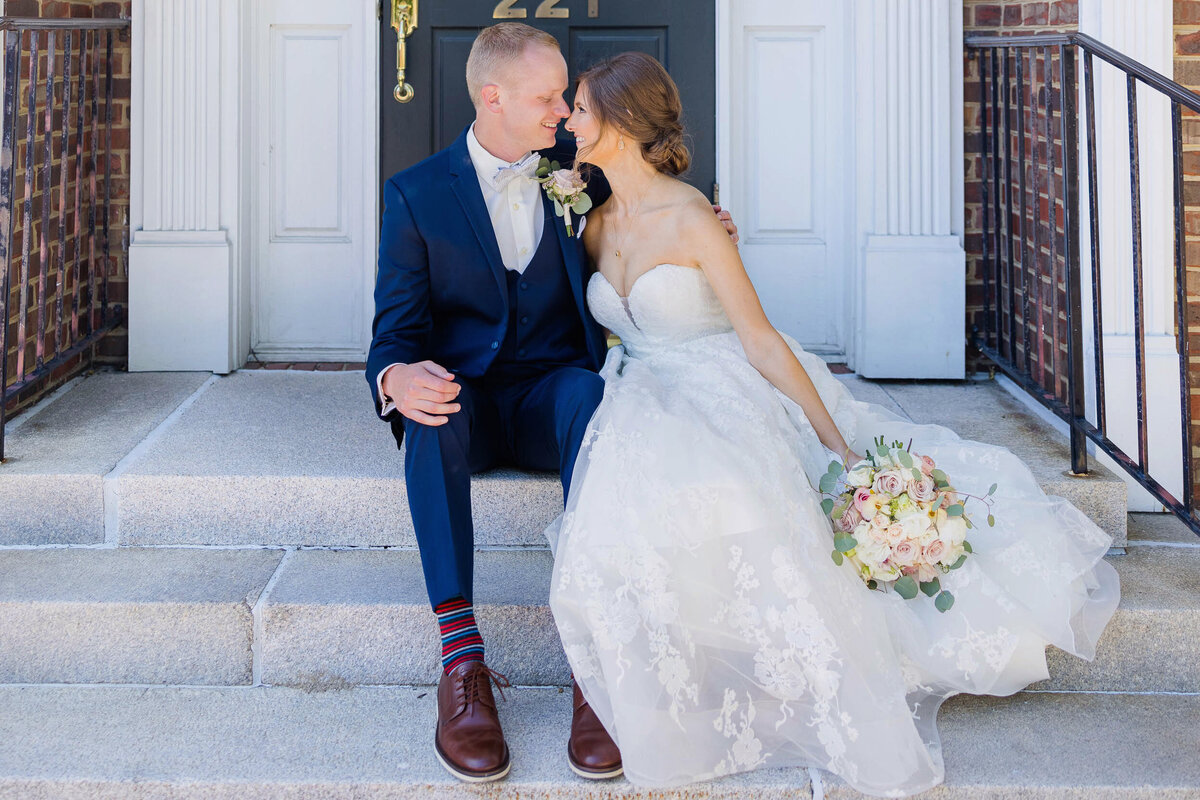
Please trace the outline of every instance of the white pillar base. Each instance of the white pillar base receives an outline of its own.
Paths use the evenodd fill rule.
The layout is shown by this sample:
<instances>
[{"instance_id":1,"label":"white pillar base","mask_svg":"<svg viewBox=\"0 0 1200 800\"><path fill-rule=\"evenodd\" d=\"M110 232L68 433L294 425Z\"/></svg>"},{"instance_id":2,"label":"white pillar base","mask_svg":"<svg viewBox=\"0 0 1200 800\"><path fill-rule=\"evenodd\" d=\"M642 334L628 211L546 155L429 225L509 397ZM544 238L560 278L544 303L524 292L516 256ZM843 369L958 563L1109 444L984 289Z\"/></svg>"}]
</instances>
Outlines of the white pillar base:
<instances>
[{"instance_id":1,"label":"white pillar base","mask_svg":"<svg viewBox=\"0 0 1200 800\"><path fill-rule=\"evenodd\" d=\"M958 379L965 377L965 254L958 237L953 236L868 236L862 290L861 320L856 372L867 378Z\"/></svg>"},{"instance_id":2,"label":"white pillar base","mask_svg":"<svg viewBox=\"0 0 1200 800\"><path fill-rule=\"evenodd\" d=\"M233 263L230 245L224 231L137 231L129 249L129 371L208 371L225 374L237 368L233 358L232 331L236 330L232 316Z\"/></svg>"}]
</instances>

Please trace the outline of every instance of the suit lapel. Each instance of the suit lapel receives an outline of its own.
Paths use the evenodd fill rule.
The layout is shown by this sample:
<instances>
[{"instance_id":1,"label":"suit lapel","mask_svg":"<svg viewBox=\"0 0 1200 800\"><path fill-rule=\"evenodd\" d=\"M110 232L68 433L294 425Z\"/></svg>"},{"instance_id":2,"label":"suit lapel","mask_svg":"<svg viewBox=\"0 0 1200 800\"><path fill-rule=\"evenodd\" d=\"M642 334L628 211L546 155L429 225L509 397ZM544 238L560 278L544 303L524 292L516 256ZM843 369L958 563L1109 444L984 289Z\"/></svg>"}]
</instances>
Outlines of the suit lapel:
<instances>
[{"instance_id":1,"label":"suit lapel","mask_svg":"<svg viewBox=\"0 0 1200 800\"><path fill-rule=\"evenodd\" d=\"M541 194L546 226L553 227L563 259L568 278L581 318L586 322L588 318L585 302L583 280L583 261L581 253L581 242L575 237L568 237L563 219L555 215L552 202L543 190ZM573 221L573 229L578 230L578 219Z\"/></svg>"},{"instance_id":2,"label":"suit lapel","mask_svg":"<svg viewBox=\"0 0 1200 800\"><path fill-rule=\"evenodd\" d=\"M506 316L508 312L508 292L505 271L495 233L482 193L477 175L466 145L466 129L450 147L450 158L451 188L462 206L493 273L504 304Z\"/></svg>"}]
</instances>

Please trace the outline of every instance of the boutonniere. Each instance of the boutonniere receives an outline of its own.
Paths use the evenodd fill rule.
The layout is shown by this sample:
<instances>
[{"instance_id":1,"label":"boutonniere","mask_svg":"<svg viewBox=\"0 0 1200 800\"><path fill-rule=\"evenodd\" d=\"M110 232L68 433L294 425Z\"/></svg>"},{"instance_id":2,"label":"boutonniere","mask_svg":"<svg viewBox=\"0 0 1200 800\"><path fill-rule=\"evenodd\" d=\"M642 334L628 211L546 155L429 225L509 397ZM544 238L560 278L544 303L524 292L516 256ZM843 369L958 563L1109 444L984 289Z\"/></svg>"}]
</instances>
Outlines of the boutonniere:
<instances>
[{"instance_id":1,"label":"boutonniere","mask_svg":"<svg viewBox=\"0 0 1200 800\"><path fill-rule=\"evenodd\" d=\"M556 215L564 218L568 238L574 235L571 219L571 211L580 217L592 208L592 201L585 191L587 184L576 169L562 169L559 163L543 157L539 163L535 178L542 186L548 196L553 200Z\"/></svg>"}]
</instances>

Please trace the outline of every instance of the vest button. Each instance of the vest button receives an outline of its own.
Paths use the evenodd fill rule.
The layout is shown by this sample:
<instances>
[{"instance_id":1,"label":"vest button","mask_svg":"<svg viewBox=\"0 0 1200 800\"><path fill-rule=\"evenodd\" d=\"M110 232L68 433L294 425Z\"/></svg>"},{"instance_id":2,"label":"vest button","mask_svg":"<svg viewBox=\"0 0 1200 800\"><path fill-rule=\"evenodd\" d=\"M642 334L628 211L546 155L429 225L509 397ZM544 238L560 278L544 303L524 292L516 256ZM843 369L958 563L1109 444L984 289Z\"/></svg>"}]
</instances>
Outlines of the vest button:
<instances>
[{"instance_id":1,"label":"vest button","mask_svg":"<svg viewBox=\"0 0 1200 800\"><path fill-rule=\"evenodd\" d=\"M494 340L491 344L491 349L493 350L497 350L499 346L499 343L495 341Z\"/></svg>"},{"instance_id":2,"label":"vest button","mask_svg":"<svg viewBox=\"0 0 1200 800\"><path fill-rule=\"evenodd\" d=\"M523 324L528 324L529 320L529 318L526 314L526 316L522 316L520 319L520 323Z\"/></svg>"},{"instance_id":3,"label":"vest button","mask_svg":"<svg viewBox=\"0 0 1200 800\"><path fill-rule=\"evenodd\" d=\"M521 281L519 285L522 290L528 289L528 283L525 281Z\"/></svg>"},{"instance_id":4,"label":"vest button","mask_svg":"<svg viewBox=\"0 0 1200 800\"><path fill-rule=\"evenodd\" d=\"M526 354L526 350L524 348L520 348L517 352L518 356L522 357Z\"/></svg>"}]
</instances>

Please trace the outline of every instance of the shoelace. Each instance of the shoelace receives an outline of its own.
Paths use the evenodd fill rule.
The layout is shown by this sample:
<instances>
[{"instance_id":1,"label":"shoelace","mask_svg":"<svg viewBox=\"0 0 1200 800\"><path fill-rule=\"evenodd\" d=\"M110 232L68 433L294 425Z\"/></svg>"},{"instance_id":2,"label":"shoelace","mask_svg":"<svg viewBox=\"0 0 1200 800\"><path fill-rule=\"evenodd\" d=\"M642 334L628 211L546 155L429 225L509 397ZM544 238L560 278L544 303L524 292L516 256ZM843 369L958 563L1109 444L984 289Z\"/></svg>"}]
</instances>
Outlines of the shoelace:
<instances>
[{"instance_id":1,"label":"shoelace","mask_svg":"<svg viewBox=\"0 0 1200 800\"><path fill-rule=\"evenodd\" d=\"M490 682L495 685L502 699L507 700L503 690L511 687L511 683L507 677L489 668L482 664L466 673L463 677L464 702L469 706L482 700L482 691Z\"/></svg>"}]
</instances>

